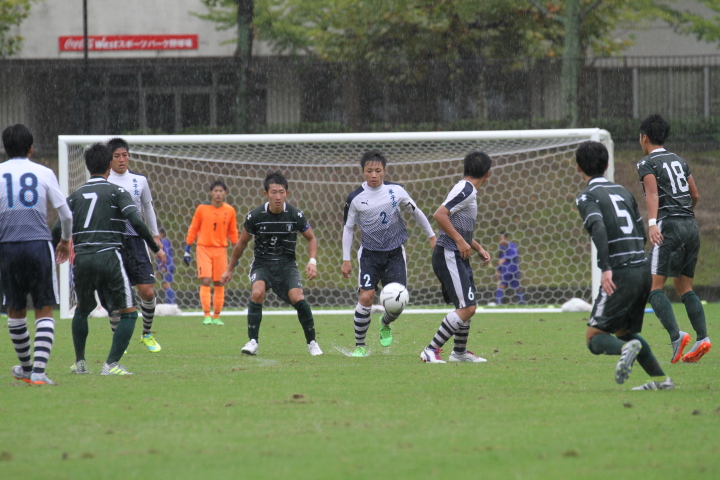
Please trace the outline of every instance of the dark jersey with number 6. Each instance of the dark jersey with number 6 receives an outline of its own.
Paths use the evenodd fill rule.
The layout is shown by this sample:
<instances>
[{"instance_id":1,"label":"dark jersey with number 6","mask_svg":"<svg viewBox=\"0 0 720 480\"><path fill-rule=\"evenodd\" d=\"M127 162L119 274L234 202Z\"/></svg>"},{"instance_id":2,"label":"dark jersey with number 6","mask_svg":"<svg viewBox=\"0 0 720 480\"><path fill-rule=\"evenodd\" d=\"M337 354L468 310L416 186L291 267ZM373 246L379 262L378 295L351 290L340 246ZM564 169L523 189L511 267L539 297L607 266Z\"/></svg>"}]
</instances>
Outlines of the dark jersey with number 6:
<instances>
[{"instance_id":1,"label":"dark jersey with number 6","mask_svg":"<svg viewBox=\"0 0 720 480\"><path fill-rule=\"evenodd\" d=\"M684 159L664 149L658 149L640 161L637 165L638 174L641 182L646 175L654 175L657 183L659 205L658 206L658 220L671 216L694 216L688 180L691 174L689 167Z\"/></svg>"},{"instance_id":2,"label":"dark jersey with number 6","mask_svg":"<svg viewBox=\"0 0 720 480\"><path fill-rule=\"evenodd\" d=\"M646 262L644 247L646 238L642 219L635 199L630 192L620 185L611 182L603 177L597 177L590 180L587 187L576 198L576 204L583 222L584 227L589 231L595 222L603 222L607 234L609 253L609 265L611 269L639 265Z\"/></svg>"},{"instance_id":3,"label":"dark jersey with number 6","mask_svg":"<svg viewBox=\"0 0 720 480\"><path fill-rule=\"evenodd\" d=\"M89 181L80 187L68 197L68 205L73 214L73 228L72 235L75 255L91 254L108 250L121 248L126 229L126 218L132 213L137 211L135 204L128 192L123 188L108 182L103 177L92 177Z\"/></svg>"},{"instance_id":4,"label":"dark jersey with number 6","mask_svg":"<svg viewBox=\"0 0 720 480\"><path fill-rule=\"evenodd\" d=\"M276 214L271 212L269 208L269 202L252 210L246 217L244 225L245 230L254 237L254 263L265 264L271 264L283 260L295 261L297 234L305 232L310 226L302 211L287 203L284 204L283 212Z\"/></svg>"}]
</instances>

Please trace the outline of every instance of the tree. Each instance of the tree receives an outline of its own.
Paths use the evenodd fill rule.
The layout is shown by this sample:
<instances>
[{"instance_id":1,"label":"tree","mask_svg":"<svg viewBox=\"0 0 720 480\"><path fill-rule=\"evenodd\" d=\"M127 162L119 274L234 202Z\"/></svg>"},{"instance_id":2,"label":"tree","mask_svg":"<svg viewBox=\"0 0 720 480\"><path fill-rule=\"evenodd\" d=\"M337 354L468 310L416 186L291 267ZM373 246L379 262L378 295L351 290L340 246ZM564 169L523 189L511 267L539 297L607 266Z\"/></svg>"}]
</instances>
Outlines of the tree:
<instances>
[{"instance_id":1,"label":"tree","mask_svg":"<svg viewBox=\"0 0 720 480\"><path fill-rule=\"evenodd\" d=\"M0 58L6 58L18 52L22 45L23 38L19 35L13 35L10 31L12 27L20 25L23 20L28 17L32 4L41 0L0 0Z\"/></svg>"},{"instance_id":2,"label":"tree","mask_svg":"<svg viewBox=\"0 0 720 480\"><path fill-rule=\"evenodd\" d=\"M716 13L715 15L703 15L686 11L680 11L674 26L678 32L686 34L694 35L700 40L708 42L716 42L720 45L720 0L697 0L697 3Z\"/></svg>"}]
</instances>

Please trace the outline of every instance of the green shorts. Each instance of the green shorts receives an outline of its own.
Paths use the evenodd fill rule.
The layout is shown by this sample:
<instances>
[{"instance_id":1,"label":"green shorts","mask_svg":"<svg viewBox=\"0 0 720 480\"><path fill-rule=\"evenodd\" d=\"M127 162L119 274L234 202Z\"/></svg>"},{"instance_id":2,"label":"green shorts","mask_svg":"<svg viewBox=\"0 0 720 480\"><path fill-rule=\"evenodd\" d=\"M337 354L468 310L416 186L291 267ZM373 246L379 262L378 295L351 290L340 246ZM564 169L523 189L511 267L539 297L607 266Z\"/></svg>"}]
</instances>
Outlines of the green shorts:
<instances>
[{"instance_id":1,"label":"green shorts","mask_svg":"<svg viewBox=\"0 0 720 480\"><path fill-rule=\"evenodd\" d=\"M648 262L639 266L621 268L613 270L613 281L616 287L615 291L610 297L605 293L601 286L599 294L595 301L588 326L610 333L614 333L624 328L632 333L641 333L644 313L652 283Z\"/></svg>"},{"instance_id":2,"label":"green shorts","mask_svg":"<svg viewBox=\"0 0 720 480\"><path fill-rule=\"evenodd\" d=\"M677 277L682 275L693 279L700 246L700 238L698 226L695 217L666 217L658 222L658 226L663 237L663 243L652 248L649 255L652 274L667 277Z\"/></svg>"},{"instance_id":3,"label":"green shorts","mask_svg":"<svg viewBox=\"0 0 720 480\"><path fill-rule=\"evenodd\" d=\"M286 303L291 304L288 294L289 290L296 288L302 289L302 282L297 263L293 262L278 262L270 266L265 264L259 265L253 262L249 278L252 285L258 281L264 281L266 284L266 291L272 289L277 296Z\"/></svg>"},{"instance_id":4,"label":"green shorts","mask_svg":"<svg viewBox=\"0 0 720 480\"><path fill-rule=\"evenodd\" d=\"M124 268L120 250L108 250L101 252L75 256L73 266L73 280L78 304L82 312L89 313L97 307L95 296L96 290L104 306L110 312L117 310L129 308L134 306L134 298L132 289Z\"/></svg>"}]
</instances>

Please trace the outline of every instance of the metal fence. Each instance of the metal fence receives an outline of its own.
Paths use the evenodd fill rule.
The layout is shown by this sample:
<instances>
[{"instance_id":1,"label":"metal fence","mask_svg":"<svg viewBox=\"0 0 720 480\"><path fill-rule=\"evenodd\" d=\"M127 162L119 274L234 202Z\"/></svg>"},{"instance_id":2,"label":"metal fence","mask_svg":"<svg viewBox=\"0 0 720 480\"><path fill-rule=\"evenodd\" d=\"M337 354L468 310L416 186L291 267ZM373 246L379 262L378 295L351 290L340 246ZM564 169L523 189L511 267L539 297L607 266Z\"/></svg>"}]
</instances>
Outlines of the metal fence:
<instances>
[{"instance_id":1,"label":"metal fence","mask_svg":"<svg viewBox=\"0 0 720 480\"><path fill-rule=\"evenodd\" d=\"M534 128L563 126L560 59L537 60L482 60L453 63L437 62L409 65L329 63L303 59L262 57L254 60L249 91L249 123L251 132L419 130ZM234 133L239 63L235 57L218 58L138 59L89 60L87 66L80 60L0 60L0 125L23 122L34 132L38 149L55 151L57 134L198 133ZM687 122L689 134L716 135L714 119L720 118L720 55L689 57L622 57L585 59L579 82L580 126L607 127L618 141L623 139L622 125L632 125L631 132L636 131L636 120L657 111L675 122Z\"/></svg>"}]
</instances>

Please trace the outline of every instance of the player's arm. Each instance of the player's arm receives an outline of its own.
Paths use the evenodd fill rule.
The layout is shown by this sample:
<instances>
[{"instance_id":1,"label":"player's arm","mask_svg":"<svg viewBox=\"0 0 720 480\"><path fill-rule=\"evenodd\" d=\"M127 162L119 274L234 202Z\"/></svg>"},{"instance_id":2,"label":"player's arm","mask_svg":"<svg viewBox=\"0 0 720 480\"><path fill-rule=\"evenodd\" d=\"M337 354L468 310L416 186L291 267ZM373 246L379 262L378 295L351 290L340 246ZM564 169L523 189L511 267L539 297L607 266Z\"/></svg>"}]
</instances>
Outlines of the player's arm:
<instances>
[{"instance_id":1,"label":"player's arm","mask_svg":"<svg viewBox=\"0 0 720 480\"><path fill-rule=\"evenodd\" d=\"M222 275L221 280L221 284L227 284L232 278L235 267L245 250L251 238L251 236L247 230L243 228L239 235L232 252L231 257L226 270Z\"/></svg>"},{"instance_id":2,"label":"player's arm","mask_svg":"<svg viewBox=\"0 0 720 480\"><path fill-rule=\"evenodd\" d=\"M471 248L476 251L481 258L482 258L482 265L486 265L490 262L491 258L490 254L482 248L482 247L477 241L473 240L472 241Z\"/></svg>"},{"instance_id":3,"label":"player's arm","mask_svg":"<svg viewBox=\"0 0 720 480\"><path fill-rule=\"evenodd\" d=\"M186 245L184 250L183 259L184 263L189 266L192 260L191 249L191 245L195 242L198 233L202 225L202 216L200 207L197 207L196 212L195 212L186 236Z\"/></svg>"},{"instance_id":4,"label":"player's arm","mask_svg":"<svg viewBox=\"0 0 720 480\"><path fill-rule=\"evenodd\" d=\"M127 220L155 254L160 261L159 265L161 266L165 263L166 255L165 253L156 242L149 228L142 220L137 210L130 212L126 217Z\"/></svg>"},{"instance_id":5,"label":"player's arm","mask_svg":"<svg viewBox=\"0 0 720 480\"><path fill-rule=\"evenodd\" d=\"M596 247L597 251L598 264L602 271L601 284L603 289L608 296L613 294L616 288L612 278L612 272L609 261L609 250L607 232L604 223L598 219L590 224L587 229L591 236L592 240Z\"/></svg>"},{"instance_id":6,"label":"player's arm","mask_svg":"<svg viewBox=\"0 0 720 480\"><path fill-rule=\"evenodd\" d=\"M308 242L308 252L310 259L306 266L305 272L309 280L313 279L317 276L316 257L317 259L318 244L317 240L311 227L308 225L307 229L301 232L303 236Z\"/></svg>"},{"instance_id":7,"label":"player's arm","mask_svg":"<svg viewBox=\"0 0 720 480\"><path fill-rule=\"evenodd\" d=\"M662 245L663 237L657 225L657 219L659 207L659 200L657 180L654 174L647 174L642 177L642 182L645 193L646 205L648 213L649 235L649 239L653 245Z\"/></svg>"},{"instance_id":8,"label":"player's arm","mask_svg":"<svg viewBox=\"0 0 720 480\"><path fill-rule=\"evenodd\" d=\"M412 213L416 221L425 232L428 236L431 248L435 247L436 240L436 236L434 231L429 221L426 216L410 197L408 196L405 202L405 208Z\"/></svg>"},{"instance_id":9,"label":"player's arm","mask_svg":"<svg viewBox=\"0 0 720 480\"><path fill-rule=\"evenodd\" d=\"M235 209L231 207L231 213L232 213L230 222L228 223L228 227L227 236L231 243L231 245L237 244L239 236L239 232L237 226L236 213Z\"/></svg>"},{"instance_id":10,"label":"player's arm","mask_svg":"<svg viewBox=\"0 0 720 480\"><path fill-rule=\"evenodd\" d=\"M145 179L145 188L142 189L141 198L141 202L143 217L153 236L157 244L162 250L162 244L159 235L157 224L157 217L154 209L152 195L150 190L149 183Z\"/></svg>"},{"instance_id":11,"label":"player's arm","mask_svg":"<svg viewBox=\"0 0 720 480\"><path fill-rule=\"evenodd\" d=\"M694 210L700 198L698 190L692 175L689 175L688 178L689 193L691 197L693 210Z\"/></svg>"},{"instance_id":12,"label":"player's arm","mask_svg":"<svg viewBox=\"0 0 720 480\"><path fill-rule=\"evenodd\" d=\"M57 179L54 173L50 173L47 177L48 195L50 202L57 211L60 224L60 236L55 249L56 263L61 264L68 260L70 256L70 241L72 233L72 213L65 197L60 189Z\"/></svg>"},{"instance_id":13,"label":"player's arm","mask_svg":"<svg viewBox=\"0 0 720 480\"><path fill-rule=\"evenodd\" d=\"M344 278L349 278L352 271L351 252L354 234L356 210L351 202L349 203L346 202L344 217L344 223L342 241L342 257L343 261L341 267L341 272Z\"/></svg>"},{"instance_id":14,"label":"player's arm","mask_svg":"<svg viewBox=\"0 0 720 480\"><path fill-rule=\"evenodd\" d=\"M440 228L452 239L456 242L461 258L468 259L472 252L472 248L470 244L468 244L454 227L450 220L450 211L445 205L441 205L432 216L437 222Z\"/></svg>"}]
</instances>

